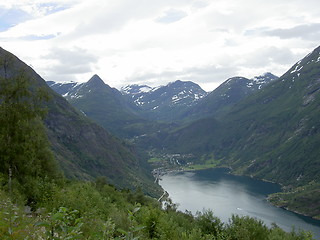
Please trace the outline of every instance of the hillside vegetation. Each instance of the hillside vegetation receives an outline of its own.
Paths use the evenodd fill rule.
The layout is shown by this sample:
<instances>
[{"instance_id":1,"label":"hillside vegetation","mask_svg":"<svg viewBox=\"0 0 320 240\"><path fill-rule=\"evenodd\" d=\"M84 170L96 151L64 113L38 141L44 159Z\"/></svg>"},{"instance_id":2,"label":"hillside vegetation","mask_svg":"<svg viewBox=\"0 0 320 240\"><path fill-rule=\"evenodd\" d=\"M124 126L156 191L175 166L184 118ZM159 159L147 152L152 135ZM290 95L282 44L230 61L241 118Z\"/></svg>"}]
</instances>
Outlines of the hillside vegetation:
<instances>
[{"instance_id":1,"label":"hillside vegetation","mask_svg":"<svg viewBox=\"0 0 320 240\"><path fill-rule=\"evenodd\" d=\"M311 234L306 232L294 231L287 233L275 225L269 229L262 221L247 217L231 216L229 223L223 223L210 211L199 212L194 216L189 213L177 212L174 204L166 202L163 210L160 206L160 202L145 196L140 192L120 191L109 185L100 177L94 182L66 182L60 186L54 185L44 191L44 198L36 204L38 208L34 211L15 201L4 190L0 190L0 239L7 239L84 239L152 239L166 240L187 239L199 240L210 239L244 239L248 240L267 239L294 239L298 240L307 239L312 239Z\"/></svg>"},{"instance_id":2,"label":"hillside vegetation","mask_svg":"<svg viewBox=\"0 0 320 240\"><path fill-rule=\"evenodd\" d=\"M138 156L134 147L130 144L114 136L102 127L98 125L74 108L61 96L51 90L40 76L28 66L15 56L4 49L0 48L0 76L2 80L11 81L21 76L21 72L30 81L29 85L35 89L41 88L43 93L46 94L48 101L44 102L38 101L46 110L47 114L44 119L45 126L51 146L52 150L60 168L68 178L88 180L94 180L96 177L103 176L107 177L108 182L120 188L127 188L134 189L140 187L151 195L156 196L161 194L161 188L157 185L153 183L153 179L147 167L145 159Z\"/></svg>"},{"instance_id":3,"label":"hillside vegetation","mask_svg":"<svg viewBox=\"0 0 320 240\"><path fill-rule=\"evenodd\" d=\"M111 88L100 81L101 88L98 92L94 87L82 88L81 97L68 100L80 110L84 109L96 121L106 128L113 128L115 132L127 137L141 149L146 152L158 152L159 155L168 153L189 154L195 156L193 160L195 164L203 164L214 156L214 160L224 166L232 168L234 173L246 175L282 184L287 194L272 198L273 204L320 219L320 209L318 191L310 187L315 182L317 187L320 181L319 168L320 117L319 109L320 101L319 97L320 81L320 49L319 47L289 69L284 75L279 78L269 73L250 79L239 77L234 77L227 80L211 93L201 95L201 89L190 82L177 81L162 87L153 89L146 86L131 85L123 89L125 96L113 95ZM125 107L123 97L132 104L136 104L139 111L131 109L138 115L146 117L149 113L153 115L152 119L175 120L174 122L129 121L126 115L109 114L121 104ZM109 91L101 91L103 85ZM301 199L303 195L307 196L307 201Z\"/></svg>"},{"instance_id":4,"label":"hillside vegetation","mask_svg":"<svg viewBox=\"0 0 320 240\"><path fill-rule=\"evenodd\" d=\"M120 190L109 184L106 177L98 177L93 181L86 181L67 180L57 166L57 162L51 149L42 120L44 109L43 101L39 101L38 97L45 97L49 96L47 91L41 91L37 94L39 87L30 76L19 73L12 75L13 72L7 71L10 63L10 58L4 58L2 65L3 77L0 78L0 123L0 159L1 163L0 174L0 239L18 240L23 239L48 239L52 240L67 239L179 239L304 239L312 239L311 234L303 231L286 233L274 224L270 229L261 221L247 217L232 216L229 223L223 223L209 211L199 212L194 216L189 213L183 213L176 211L176 205L166 198L156 199L144 195L140 188L135 191L124 189ZM117 173L114 168L108 167L108 172Z\"/></svg>"},{"instance_id":5,"label":"hillside vegetation","mask_svg":"<svg viewBox=\"0 0 320 240\"><path fill-rule=\"evenodd\" d=\"M320 87L320 46L286 72L283 76L238 103L221 119L206 118L174 131L161 140L161 147L173 152L196 153L200 156L212 154L223 164L230 167L236 173L264 179L282 184L287 193L274 199L277 205L282 206L294 211L306 214L313 217L319 218L319 188L314 189L309 186L319 186L320 178L320 161L319 157L320 153L319 142L320 117L319 113L320 97L319 93ZM305 193L307 201L302 200Z\"/></svg>"}]
</instances>

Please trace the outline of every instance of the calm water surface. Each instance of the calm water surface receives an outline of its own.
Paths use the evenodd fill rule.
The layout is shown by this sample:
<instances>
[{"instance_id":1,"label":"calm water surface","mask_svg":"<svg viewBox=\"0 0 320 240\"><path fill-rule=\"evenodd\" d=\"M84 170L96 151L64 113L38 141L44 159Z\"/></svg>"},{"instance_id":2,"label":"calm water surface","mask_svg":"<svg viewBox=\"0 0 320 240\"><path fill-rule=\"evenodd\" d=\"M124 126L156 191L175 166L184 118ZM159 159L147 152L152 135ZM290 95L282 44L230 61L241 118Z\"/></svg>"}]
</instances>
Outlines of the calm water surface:
<instances>
[{"instance_id":1,"label":"calm water surface","mask_svg":"<svg viewBox=\"0 0 320 240\"><path fill-rule=\"evenodd\" d=\"M242 176L236 176L229 174L227 169L210 169L208 170L168 174L162 177L160 184L169 194L174 203L179 203L178 209L182 211L188 210L195 213L204 209L210 209L223 221L227 223L232 214L247 215L263 220L269 226L274 222L283 229L287 231L291 231L293 226L297 229L302 229L310 231L314 233L316 239L320 239L320 221L299 215L273 206L266 201L266 196L271 193L279 192L281 189L279 185L265 182Z\"/></svg>"}]
</instances>

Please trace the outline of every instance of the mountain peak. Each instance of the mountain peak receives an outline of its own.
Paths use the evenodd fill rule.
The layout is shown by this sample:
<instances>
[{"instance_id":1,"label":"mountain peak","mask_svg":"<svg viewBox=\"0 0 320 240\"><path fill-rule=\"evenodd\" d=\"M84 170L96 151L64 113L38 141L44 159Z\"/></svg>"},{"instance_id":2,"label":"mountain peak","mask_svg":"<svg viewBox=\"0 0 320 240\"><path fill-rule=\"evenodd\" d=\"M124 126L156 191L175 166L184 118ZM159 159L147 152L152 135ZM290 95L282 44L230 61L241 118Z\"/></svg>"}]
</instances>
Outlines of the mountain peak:
<instances>
[{"instance_id":1,"label":"mountain peak","mask_svg":"<svg viewBox=\"0 0 320 240\"><path fill-rule=\"evenodd\" d=\"M249 81L250 80L244 77L238 76L234 76L236 77L232 77L226 80L223 84L227 84L229 85L237 83L244 83Z\"/></svg>"},{"instance_id":2,"label":"mountain peak","mask_svg":"<svg viewBox=\"0 0 320 240\"><path fill-rule=\"evenodd\" d=\"M167 120L171 121L181 117L176 114L183 110L192 105L195 105L197 101L208 94L198 85L190 81L185 81L177 80L169 83L167 85L155 87L150 87L146 85L139 85L135 84L131 85L121 88L122 95L125 95L129 102L133 103L139 108L144 111L144 117L155 120Z\"/></svg>"},{"instance_id":3,"label":"mountain peak","mask_svg":"<svg viewBox=\"0 0 320 240\"><path fill-rule=\"evenodd\" d=\"M180 90L187 89L193 89L197 91L201 91L203 95L206 95L206 92L197 84L191 81L185 81L178 80L169 83L165 86L162 87L167 87L177 89L182 89Z\"/></svg>"},{"instance_id":4,"label":"mountain peak","mask_svg":"<svg viewBox=\"0 0 320 240\"><path fill-rule=\"evenodd\" d=\"M271 76L276 76L270 72L266 72L261 75L262 76L266 77Z\"/></svg>"},{"instance_id":5,"label":"mountain peak","mask_svg":"<svg viewBox=\"0 0 320 240\"><path fill-rule=\"evenodd\" d=\"M167 85L173 85L171 84L179 85L183 84L183 81L179 80L177 80L172 82L171 82Z\"/></svg>"},{"instance_id":6,"label":"mountain peak","mask_svg":"<svg viewBox=\"0 0 320 240\"><path fill-rule=\"evenodd\" d=\"M263 84L270 83L270 82L275 80L279 78L280 77L278 77L270 72L267 72L263 73L263 74L259 76L256 76L250 80L254 82L257 84Z\"/></svg>"},{"instance_id":7,"label":"mountain peak","mask_svg":"<svg viewBox=\"0 0 320 240\"><path fill-rule=\"evenodd\" d=\"M94 74L87 83L86 85L94 86L101 87L99 86L104 86L106 85L102 79L96 74Z\"/></svg>"},{"instance_id":8,"label":"mountain peak","mask_svg":"<svg viewBox=\"0 0 320 240\"><path fill-rule=\"evenodd\" d=\"M132 84L124 87L121 87L120 92L125 95L133 95L137 94L146 93L153 90L153 88L149 86L145 85Z\"/></svg>"}]
</instances>

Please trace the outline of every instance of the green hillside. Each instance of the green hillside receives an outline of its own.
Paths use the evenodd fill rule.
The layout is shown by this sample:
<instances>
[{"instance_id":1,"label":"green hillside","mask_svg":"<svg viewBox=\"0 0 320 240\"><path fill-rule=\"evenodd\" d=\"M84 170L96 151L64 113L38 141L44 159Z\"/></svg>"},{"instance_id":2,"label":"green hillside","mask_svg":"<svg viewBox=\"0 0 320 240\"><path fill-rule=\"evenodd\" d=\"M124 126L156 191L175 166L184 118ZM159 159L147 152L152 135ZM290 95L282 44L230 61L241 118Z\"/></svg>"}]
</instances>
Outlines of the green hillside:
<instances>
[{"instance_id":1,"label":"green hillside","mask_svg":"<svg viewBox=\"0 0 320 240\"><path fill-rule=\"evenodd\" d=\"M182 239L187 240L199 240L214 239L218 240L229 239L245 239L249 240L266 239L297 240L313 240L311 233L300 231L292 231L287 233L275 225L270 228L260 221L249 217L231 216L229 223L224 223L210 211L198 212L194 217L190 212L183 213L176 210L176 206L169 201L164 201L164 210L157 200L145 196L140 192L120 191L109 185L103 179L99 179L95 182L71 182L65 183L60 186L54 186L44 192L47 196L37 203L38 210L34 212L21 203L14 201L7 192L0 188L0 238L17 240L32 239L36 240L41 239L59 240L72 239L82 240L87 239L138 239L145 240L149 239L170 240Z\"/></svg>"},{"instance_id":2,"label":"green hillside","mask_svg":"<svg viewBox=\"0 0 320 240\"><path fill-rule=\"evenodd\" d=\"M131 139L138 136L155 132L167 125L164 123L159 123L145 119L139 115L139 110L136 105L125 100L119 91L107 85L103 81L98 75L94 75L88 82L81 84L75 88L68 89L68 93L65 97L71 105L77 109L84 115L97 123L115 136L122 138ZM58 92L59 92L59 89L54 89Z\"/></svg>"},{"instance_id":3,"label":"green hillside","mask_svg":"<svg viewBox=\"0 0 320 240\"><path fill-rule=\"evenodd\" d=\"M227 117L228 121L228 131L225 138L230 142L228 148L230 159L230 164L238 168L242 168L242 172L286 184L294 184L307 183L313 180L319 181L320 177L318 173L320 169L319 148L320 137L319 133L320 121L320 114L319 110L320 98L319 94L320 84L319 80L320 72L320 64L318 60L320 48L317 48L309 55L295 65L277 81L265 88L260 92L248 98L233 109ZM225 155L225 151L220 152Z\"/></svg>"},{"instance_id":4,"label":"green hillside","mask_svg":"<svg viewBox=\"0 0 320 240\"><path fill-rule=\"evenodd\" d=\"M76 110L62 97L51 90L39 75L15 56L1 48L0 49L0 62L2 62L0 70L0 76L4 78L13 79L21 72L28 78L33 81L33 88L37 89L40 87L48 94L49 100L46 104L48 112L45 122L46 129L56 158L65 175L70 178L74 178L90 180L100 176L107 176L108 182L123 188L133 188L141 187L146 191L154 195L158 195L160 190L158 186L153 183L153 178L146 168L146 164L144 160L138 157L133 146L115 137L98 125L94 123L77 110Z\"/></svg>"},{"instance_id":5,"label":"green hillside","mask_svg":"<svg viewBox=\"0 0 320 240\"><path fill-rule=\"evenodd\" d=\"M129 110L122 98L121 94L115 89L113 89L103 82L103 81L98 75L94 75L88 82L82 85L72 97L67 98L72 105L83 112L85 115L94 120L106 129L114 134L119 136L126 137L131 133L127 133L124 129L125 126L142 122L147 122L142 119Z\"/></svg>"},{"instance_id":6,"label":"green hillside","mask_svg":"<svg viewBox=\"0 0 320 240\"><path fill-rule=\"evenodd\" d=\"M320 87L320 46L311 53L292 67L284 75L261 90L249 96L237 104L220 120L209 118L197 121L185 127L172 132L162 143L161 148L165 147L168 151L175 152L196 153L200 156L213 155L225 165L231 167L235 173L247 175L283 184L288 192L286 197L292 199L297 186L306 186L299 189L300 197L304 193L309 196L305 203L315 203L319 201L319 194L310 194L310 187L308 187L312 182L319 183L320 179L320 146L320 129L320 97L319 93ZM310 204L301 209L301 203L299 209L294 205L298 200L286 201L283 206L293 210L302 212L319 218L319 204Z\"/></svg>"},{"instance_id":7,"label":"green hillside","mask_svg":"<svg viewBox=\"0 0 320 240\"><path fill-rule=\"evenodd\" d=\"M139 187L134 191L126 189L121 190L110 184L116 181L116 185L132 187L141 180L140 169L129 147L124 145L101 128L82 117L78 117L77 113L60 97L55 96L44 84L40 77L11 54L1 49L0 57L0 114L0 238L5 240L46 239L50 240L83 239L188 239L291 239L312 239L311 233L293 230L288 234L275 225L268 227L261 221L249 217L231 216L229 223L223 223L210 211L198 212L195 216L188 212L184 213L176 211L177 206L164 194L157 200L144 194ZM93 181L67 180L57 167L54 155L67 174L75 173L88 174ZM47 131L42 120L45 113L46 101L50 97L46 121ZM109 173L93 179L94 174ZM54 154L51 149L47 134L53 146ZM71 170L68 164L79 168ZM118 160L118 166L112 159ZM66 154L68 158L62 159ZM148 184L144 178L144 184ZM105 148L103 152L101 145Z\"/></svg>"}]
</instances>

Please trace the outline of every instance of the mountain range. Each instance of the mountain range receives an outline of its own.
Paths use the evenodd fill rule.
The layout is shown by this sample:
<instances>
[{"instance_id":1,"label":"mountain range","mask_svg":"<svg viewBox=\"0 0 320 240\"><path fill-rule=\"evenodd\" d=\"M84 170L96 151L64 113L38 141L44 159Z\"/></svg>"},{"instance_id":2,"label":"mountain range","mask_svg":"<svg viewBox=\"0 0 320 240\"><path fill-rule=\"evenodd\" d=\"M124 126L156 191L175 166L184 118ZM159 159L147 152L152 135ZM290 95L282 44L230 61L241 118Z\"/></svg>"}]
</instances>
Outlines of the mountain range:
<instances>
[{"instance_id":1,"label":"mountain range","mask_svg":"<svg viewBox=\"0 0 320 240\"><path fill-rule=\"evenodd\" d=\"M320 103L320 46L294 65L279 78L269 72L251 79L238 76L228 79L212 92L206 93L196 83L177 80L166 85L155 88L144 85L131 85L124 87L119 91L107 85L99 76L95 75L86 83L62 83L48 82L49 86L58 93L51 93L53 97L49 104L49 114L46 122L50 138L61 165L72 174L82 177L89 177L108 174L111 182L121 181L113 175L124 177L124 185L137 185L148 179L144 173L143 163L136 158L133 146L113 136L109 132L120 137L130 139L138 149L143 149L145 153L150 150L165 153L193 154L195 163L201 163L207 160L214 161L218 166L229 167L233 173L254 177L281 184L286 192L270 196L270 201L279 206L314 217L320 218L320 174L319 149L320 135L319 107ZM114 172L108 172L113 165L120 167ZM111 164L102 157L111 155ZM137 170L139 178L131 182ZM66 99L74 106L77 110L68 105ZM93 121L102 126L96 125Z\"/></svg>"},{"instance_id":2,"label":"mountain range","mask_svg":"<svg viewBox=\"0 0 320 240\"><path fill-rule=\"evenodd\" d=\"M103 81L98 75L94 75L89 81L82 83L73 82L59 83L48 81L47 84L55 91L67 99L71 104L90 117L115 134L121 136L133 136L122 132L124 128L131 129L129 126L140 123L145 124L156 121L163 121L168 122L203 118L204 116L219 115L246 96L260 89L278 77L270 73L266 73L253 79L249 79L242 77L234 77L227 80L216 89L210 93L206 92L197 84L190 81L185 81L177 80L166 85L157 87L152 87L145 85L139 85L135 84L122 87L120 91L107 85ZM144 134L147 132L138 132Z\"/></svg>"},{"instance_id":3,"label":"mountain range","mask_svg":"<svg viewBox=\"0 0 320 240\"><path fill-rule=\"evenodd\" d=\"M213 156L224 165L229 167L236 173L264 179L282 184L288 192L278 195L273 199L277 205L315 217L320 217L320 177L319 173L320 167L319 157L320 153L319 145L320 141L320 114L319 110L320 102L320 46L293 66L283 75L260 90L246 97L231 108L222 119L210 118L204 118L173 132L161 141L161 149L165 148L169 151L180 152L196 152L201 156Z\"/></svg>"},{"instance_id":4,"label":"mountain range","mask_svg":"<svg viewBox=\"0 0 320 240\"><path fill-rule=\"evenodd\" d=\"M125 87L121 88L121 92L126 98L128 102L133 102L136 106L140 108L140 114L144 117L153 120L171 121L175 120L179 120L179 113L184 111L188 108L197 104L198 101L206 96L207 94L199 85L190 81L185 81L177 80L164 86L154 87L154 88L144 85L129 85Z\"/></svg>"},{"instance_id":5,"label":"mountain range","mask_svg":"<svg viewBox=\"0 0 320 240\"><path fill-rule=\"evenodd\" d=\"M212 132L207 130L205 137L204 134L192 135L192 139L196 138L200 142L199 146L183 143L184 148L205 152L205 147L211 151L227 159L226 162L241 172L284 183L291 184L299 178L299 182L308 182L315 179L320 180L319 176L315 170L318 165L318 141L319 113L318 108L320 104L319 94L320 86L320 67L319 54L320 48L317 48L309 55L297 63L282 76L255 93L246 97L233 106L220 121L214 118L206 118L199 120L202 124L195 122L183 129L178 130L175 134L192 132L196 124L199 132L212 128ZM182 145L175 137L176 145ZM289 169L288 163L293 164ZM216 139L218 134L220 138ZM304 158L306 153L308 157Z\"/></svg>"},{"instance_id":6,"label":"mountain range","mask_svg":"<svg viewBox=\"0 0 320 240\"><path fill-rule=\"evenodd\" d=\"M181 112L189 107L195 105L199 100L208 94L198 85L190 81L186 82L178 80L170 83L166 85L153 88L145 85L129 85L118 90L107 85L103 81L98 75L94 75L90 80L84 83L71 82L69 83L57 83L49 80L47 84L55 91L67 99L71 104L80 109L86 114L89 111L93 111L88 115L97 120L99 123L105 126L112 124L109 120L107 125L102 118L108 118L106 112L104 113L104 117L100 117L92 116L92 112L105 111L113 112L116 110L124 112L121 118L113 115L112 120L134 119L136 121L141 119L154 121L159 120L168 121L177 120L178 116L177 112ZM91 101L95 105L88 108L84 105ZM130 122L126 121L126 126L130 125ZM101 104L100 109L97 105ZM123 128L123 125L117 129Z\"/></svg>"},{"instance_id":7,"label":"mountain range","mask_svg":"<svg viewBox=\"0 0 320 240\"><path fill-rule=\"evenodd\" d=\"M142 124L146 125L148 121L135 114L135 104L126 102L121 93L116 89L111 87L103 82L103 81L98 75L94 75L90 80L84 83L61 83L47 82L50 87L58 93L65 97L69 102L72 105L78 109L84 115L94 120L106 129L117 136L129 138L135 134L139 135L144 133L136 132L129 127Z\"/></svg>"}]
</instances>

